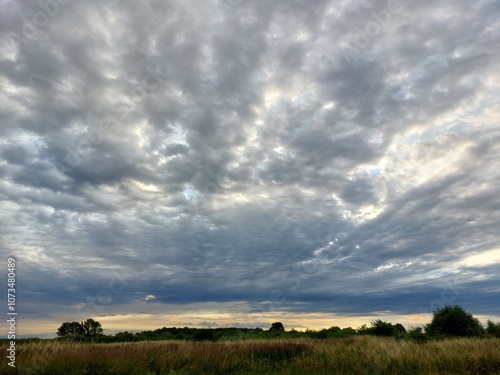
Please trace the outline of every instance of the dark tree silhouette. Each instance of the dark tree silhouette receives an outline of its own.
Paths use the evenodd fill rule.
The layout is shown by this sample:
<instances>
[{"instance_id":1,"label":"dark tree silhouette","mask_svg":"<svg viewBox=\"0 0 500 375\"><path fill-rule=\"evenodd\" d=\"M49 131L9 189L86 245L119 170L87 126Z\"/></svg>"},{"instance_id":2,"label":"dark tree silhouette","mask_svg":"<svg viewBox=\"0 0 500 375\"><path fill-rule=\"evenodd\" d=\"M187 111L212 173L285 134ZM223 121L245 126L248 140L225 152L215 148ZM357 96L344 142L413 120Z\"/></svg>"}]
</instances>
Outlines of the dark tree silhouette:
<instances>
[{"instance_id":1,"label":"dark tree silhouette","mask_svg":"<svg viewBox=\"0 0 500 375\"><path fill-rule=\"evenodd\" d=\"M394 324L396 325L393 325L395 335L396 334L402 334L406 333L406 329L405 328L402 324L398 323Z\"/></svg>"},{"instance_id":2,"label":"dark tree silhouette","mask_svg":"<svg viewBox=\"0 0 500 375\"><path fill-rule=\"evenodd\" d=\"M466 312L458 305L453 306L447 305L440 309L433 311L433 318L431 323L427 325L425 329L428 334L433 335L458 336L477 336L484 333L484 329L477 318L474 318L471 314Z\"/></svg>"},{"instance_id":3,"label":"dark tree silhouette","mask_svg":"<svg viewBox=\"0 0 500 375\"><path fill-rule=\"evenodd\" d=\"M376 336L393 336L395 333L395 327L391 324L393 323L387 322L379 319L371 322L372 326L370 329L371 333L372 334Z\"/></svg>"},{"instance_id":4,"label":"dark tree silhouette","mask_svg":"<svg viewBox=\"0 0 500 375\"><path fill-rule=\"evenodd\" d=\"M213 332L212 329L200 329L194 334L193 339L195 341L215 341L215 337Z\"/></svg>"},{"instance_id":5,"label":"dark tree silhouette","mask_svg":"<svg viewBox=\"0 0 500 375\"><path fill-rule=\"evenodd\" d=\"M103 330L101 324L93 319L92 318L88 318L87 320L81 323L85 336L89 336L94 337L102 334Z\"/></svg>"},{"instance_id":6,"label":"dark tree silhouette","mask_svg":"<svg viewBox=\"0 0 500 375\"><path fill-rule=\"evenodd\" d=\"M357 330L359 334L367 335L384 336L388 337L393 336L400 337L405 334L406 330L402 324L398 323L394 324L379 319L377 320L371 321L371 327L367 327L366 325L363 325Z\"/></svg>"},{"instance_id":7,"label":"dark tree silhouette","mask_svg":"<svg viewBox=\"0 0 500 375\"><path fill-rule=\"evenodd\" d=\"M59 336L63 336L79 334L83 334L84 330L82 326L79 322L64 322L58 329L57 335Z\"/></svg>"},{"instance_id":8,"label":"dark tree silhouette","mask_svg":"<svg viewBox=\"0 0 500 375\"><path fill-rule=\"evenodd\" d=\"M491 335L498 337L500 337L500 322L494 323L493 321L489 320L488 319L487 324L486 332Z\"/></svg>"},{"instance_id":9,"label":"dark tree silhouette","mask_svg":"<svg viewBox=\"0 0 500 375\"><path fill-rule=\"evenodd\" d=\"M272 325L269 330L270 331L285 331L283 324L280 322L274 322L276 323L272 323Z\"/></svg>"}]
</instances>

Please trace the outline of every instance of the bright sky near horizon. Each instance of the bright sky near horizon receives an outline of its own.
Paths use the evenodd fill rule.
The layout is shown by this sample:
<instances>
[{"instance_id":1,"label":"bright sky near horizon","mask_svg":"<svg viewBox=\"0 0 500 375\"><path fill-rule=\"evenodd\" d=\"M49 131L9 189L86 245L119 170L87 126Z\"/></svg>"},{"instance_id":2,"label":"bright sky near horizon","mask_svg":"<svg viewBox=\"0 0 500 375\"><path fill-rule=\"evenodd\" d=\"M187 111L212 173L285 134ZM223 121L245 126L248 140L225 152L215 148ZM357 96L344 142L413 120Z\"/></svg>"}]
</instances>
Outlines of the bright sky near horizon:
<instances>
[{"instance_id":1,"label":"bright sky near horizon","mask_svg":"<svg viewBox=\"0 0 500 375\"><path fill-rule=\"evenodd\" d=\"M109 331L154 329L165 326L239 326L268 328L275 320L295 329L358 326L376 318L415 326L430 321L431 311L446 304L458 304L481 319L500 320L500 127L500 55L500 3L496 1L429 1L241 0L55 1L25 2L0 0L0 221L1 281L6 282L8 256L17 259L18 334L54 334L61 323L94 317Z\"/></svg>"}]
</instances>

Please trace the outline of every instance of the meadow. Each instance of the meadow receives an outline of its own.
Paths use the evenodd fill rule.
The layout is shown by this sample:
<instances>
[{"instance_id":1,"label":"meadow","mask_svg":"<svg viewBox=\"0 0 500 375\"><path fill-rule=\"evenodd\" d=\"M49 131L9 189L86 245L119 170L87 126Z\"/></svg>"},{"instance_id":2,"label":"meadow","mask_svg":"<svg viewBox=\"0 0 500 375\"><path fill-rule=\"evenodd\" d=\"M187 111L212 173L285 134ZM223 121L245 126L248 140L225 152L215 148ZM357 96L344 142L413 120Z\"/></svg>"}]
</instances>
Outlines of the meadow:
<instances>
[{"instance_id":1,"label":"meadow","mask_svg":"<svg viewBox=\"0 0 500 375\"><path fill-rule=\"evenodd\" d=\"M17 347L16 370L8 368L5 358L1 368L0 374L36 374L40 375L103 374L109 375L130 374L150 375L243 374L319 374L398 374L500 374L500 338L463 338L427 341L420 343L410 340L399 340L392 337L357 336L348 338L313 339L309 338L205 342L181 341L152 341L109 343L87 343L65 342L53 340L19 343ZM2 343L0 349L4 354L8 347Z\"/></svg>"}]
</instances>

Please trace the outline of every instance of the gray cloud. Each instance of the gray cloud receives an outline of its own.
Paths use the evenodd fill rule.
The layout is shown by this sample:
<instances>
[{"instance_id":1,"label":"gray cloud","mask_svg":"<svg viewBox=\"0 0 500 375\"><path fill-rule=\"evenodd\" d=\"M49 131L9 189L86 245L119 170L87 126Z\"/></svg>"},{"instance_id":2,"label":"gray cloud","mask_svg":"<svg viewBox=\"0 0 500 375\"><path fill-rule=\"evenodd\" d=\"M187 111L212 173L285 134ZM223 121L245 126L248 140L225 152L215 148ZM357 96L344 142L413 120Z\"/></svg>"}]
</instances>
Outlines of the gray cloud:
<instances>
[{"instance_id":1,"label":"gray cloud","mask_svg":"<svg viewBox=\"0 0 500 375\"><path fill-rule=\"evenodd\" d=\"M26 313L31 317L52 316L63 310L70 315L107 287L113 270L127 274L127 286L100 305L102 314L126 313L147 294L157 297L149 305L212 302L262 304L289 312L333 312L348 316L390 311L401 314L419 313L441 294L444 283L459 280L465 291L454 300L480 314L497 315L499 258L491 255L500 248L496 227L499 221L498 126L498 4L492 2L435 4L411 1L346 3L335 1L259 1L228 5L220 1L191 3L151 1L126 4L111 0L70 2L44 9L38 4L4 2L0 25L0 117L0 190L2 254L19 258L20 298L30 299ZM268 304L274 290L284 296L280 303ZM213 325L212 319L203 317L200 325Z\"/></svg>"}]
</instances>

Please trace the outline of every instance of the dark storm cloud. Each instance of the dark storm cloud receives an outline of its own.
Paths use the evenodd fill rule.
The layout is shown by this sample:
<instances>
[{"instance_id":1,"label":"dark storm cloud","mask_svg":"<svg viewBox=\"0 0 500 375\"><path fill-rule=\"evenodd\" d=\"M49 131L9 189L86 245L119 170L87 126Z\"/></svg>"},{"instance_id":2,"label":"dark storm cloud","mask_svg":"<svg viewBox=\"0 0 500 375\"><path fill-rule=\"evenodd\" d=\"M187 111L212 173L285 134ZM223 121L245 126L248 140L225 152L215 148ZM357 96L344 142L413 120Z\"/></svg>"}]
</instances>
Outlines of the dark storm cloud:
<instances>
[{"instance_id":1,"label":"dark storm cloud","mask_svg":"<svg viewBox=\"0 0 500 375\"><path fill-rule=\"evenodd\" d=\"M476 313L498 314L497 257L475 264L472 258L500 249L496 226L499 221L498 129L498 5L494 2L434 4L430 2L396 1L360 2L316 1L168 2L157 1L125 3L110 1L49 2L51 9L35 3L4 2L0 25L0 115L0 189L2 253L16 255L25 266L19 270L30 314L51 314L63 306L69 312L90 308L88 300L103 293L99 313L113 313L115 304L124 313L133 302L154 294L153 303L246 302L294 312L333 312L352 316L388 310L403 314L422 312L440 296L446 282L457 282L467 291L456 296L456 303L477 307ZM128 276L119 294L108 287L114 271ZM273 307L268 302L277 290L284 299Z\"/></svg>"}]
</instances>

